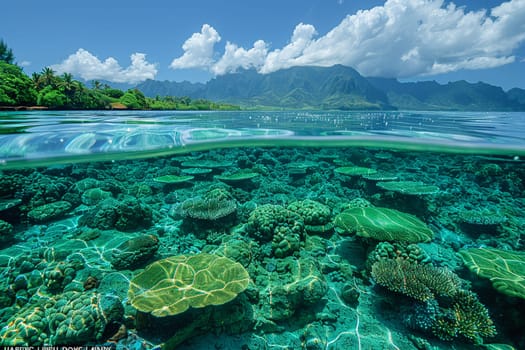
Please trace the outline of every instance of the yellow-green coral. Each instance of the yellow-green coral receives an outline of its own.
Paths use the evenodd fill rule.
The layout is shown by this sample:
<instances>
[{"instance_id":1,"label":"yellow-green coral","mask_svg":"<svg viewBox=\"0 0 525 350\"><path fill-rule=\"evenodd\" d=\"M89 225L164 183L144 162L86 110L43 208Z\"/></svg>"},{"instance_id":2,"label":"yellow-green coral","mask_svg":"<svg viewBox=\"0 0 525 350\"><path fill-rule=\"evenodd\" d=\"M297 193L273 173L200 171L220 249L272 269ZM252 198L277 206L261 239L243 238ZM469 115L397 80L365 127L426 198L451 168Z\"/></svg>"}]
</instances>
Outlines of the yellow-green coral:
<instances>
[{"instance_id":1,"label":"yellow-green coral","mask_svg":"<svg viewBox=\"0 0 525 350\"><path fill-rule=\"evenodd\" d=\"M347 166L345 167L339 167L334 170L336 173L349 176L358 176L374 174L378 171L377 170L369 168L356 166Z\"/></svg>"},{"instance_id":2,"label":"yellow-green coral","mask_svg":"<svg viewBox=\"0 0 525 350\"><path fill-rule=\"evenodd\" d=\"M172 175L165 175L163 176L157 177L153 179L153 181L161 183L172 184L177 184L189 181L194 179L194 176L188 175L184 176Z\"/></svg>"},{"instance_id":3,"label":"yellow-green coral","mask_svg":"<svg viewBox=\"0 0 525 350\"><path fill-rule=\"evenodd\" d=\"M205 253L176 256L154 262L131 280L128 295L132 305L140 311L150 313L154 316L161 317L179 314L191 307L200 308L210 305L222 305L234 299L238 294L246 289L250 280L248 273L242 265L227 258Z\"/></svg>"}]
</instances>

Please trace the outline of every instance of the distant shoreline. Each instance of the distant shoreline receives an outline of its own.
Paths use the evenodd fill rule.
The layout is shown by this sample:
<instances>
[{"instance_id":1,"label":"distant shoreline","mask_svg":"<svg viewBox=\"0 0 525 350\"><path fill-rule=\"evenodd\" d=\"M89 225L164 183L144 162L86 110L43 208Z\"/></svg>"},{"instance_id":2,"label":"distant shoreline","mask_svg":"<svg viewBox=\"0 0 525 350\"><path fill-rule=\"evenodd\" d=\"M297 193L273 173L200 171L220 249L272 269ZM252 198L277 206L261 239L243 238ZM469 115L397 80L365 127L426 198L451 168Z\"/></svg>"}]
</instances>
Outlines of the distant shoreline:
<instances>
[{"instance_id":1,"label":"distant shoreline","mask_svg":"<svg viewBox=\"0 0 525 350\"><path fill-rule=\"evenodd\" d=\"M50 108L43 106L0 106L0 111L25 111L30 110L28 111L35 110L47 110Z\"/></svg>"},{"instance_id":2,"label":"distant shoreline","mask_svg":"<svg viewBox=\"0 0 525 350\"><path fill-rule=\"evenodd\" d=\"M128 110L131 111L219 111L219 109L204 109L200 110L192 109L154 109L156 108L140 109L128 108L123 105L117 105L110 108L104 109L79 109L81 108L68 109L52 108L44 106L0 106L0 111L40 111L44 110L57 111L84 111L95 110L118 111ZM242 109L224 109L224 111L236 111Z\"/></svg>"}]
</instances>

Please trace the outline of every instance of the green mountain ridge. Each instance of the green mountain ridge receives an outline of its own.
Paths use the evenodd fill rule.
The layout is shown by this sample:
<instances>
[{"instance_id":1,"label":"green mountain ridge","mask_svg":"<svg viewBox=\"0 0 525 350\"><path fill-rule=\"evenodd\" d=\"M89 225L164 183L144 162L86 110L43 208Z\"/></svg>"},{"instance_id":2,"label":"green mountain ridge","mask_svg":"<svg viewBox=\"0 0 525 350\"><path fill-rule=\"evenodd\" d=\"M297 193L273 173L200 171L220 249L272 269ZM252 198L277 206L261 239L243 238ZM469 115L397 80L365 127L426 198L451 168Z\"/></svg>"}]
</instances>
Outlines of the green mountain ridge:
<instances>
[{"instance_id":1,"label":"green mountain ridge","mask_svg":"<svg viewBox=\"0 0 525 350\"><path fill-rule=\"evenodd\" d=\"M206 83L177 82L148 80L136 86L148 97L163 96L187 96L191 98L200 98L240 105L244 108L329 109L350 110L359 109L382 110L394 109L415 110L428 110L521 111L525 110L525 90L517 88L505 92L502 88L481 82L473 83L462 81L440 84L434 81L410 82L400 82L396 79L364 77L352 68L340 65L329 67L294 67L267 74L260 74L253 69L240 71L215 77Z\"/></svg>"}]
</instances>

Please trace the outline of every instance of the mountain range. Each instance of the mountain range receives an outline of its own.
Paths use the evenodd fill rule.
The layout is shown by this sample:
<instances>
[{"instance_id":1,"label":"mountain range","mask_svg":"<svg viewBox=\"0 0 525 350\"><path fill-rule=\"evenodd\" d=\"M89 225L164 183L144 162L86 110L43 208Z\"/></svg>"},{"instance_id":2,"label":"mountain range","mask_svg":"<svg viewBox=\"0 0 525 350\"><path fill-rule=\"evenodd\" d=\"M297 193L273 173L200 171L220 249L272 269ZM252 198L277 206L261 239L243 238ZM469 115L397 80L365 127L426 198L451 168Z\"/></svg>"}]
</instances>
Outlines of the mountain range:
<instances>
[{"instance_id":1,"label":"mountain range","mask_svg":"<svg viewBox=\"0 0 525 350\"><path fill-rule=\"evenodd\" d=\"M253 70L244 70L215 77L206 83L197 83L148 80L135 86L148 97L163 96L185 96L195 99L201 98L240 105L244 108L332 109L346 110L365 109L386 110L390 109L419 110L525 111L525 90L517 88L506 91L499 87L481 82L471 83L464 81L451 82L447 84L440 84L434 81L410 82L400 82L396 79L364 77L352 68L340 65L329 67L294 67L262 75Z\"/></svg>"}]
</instances>

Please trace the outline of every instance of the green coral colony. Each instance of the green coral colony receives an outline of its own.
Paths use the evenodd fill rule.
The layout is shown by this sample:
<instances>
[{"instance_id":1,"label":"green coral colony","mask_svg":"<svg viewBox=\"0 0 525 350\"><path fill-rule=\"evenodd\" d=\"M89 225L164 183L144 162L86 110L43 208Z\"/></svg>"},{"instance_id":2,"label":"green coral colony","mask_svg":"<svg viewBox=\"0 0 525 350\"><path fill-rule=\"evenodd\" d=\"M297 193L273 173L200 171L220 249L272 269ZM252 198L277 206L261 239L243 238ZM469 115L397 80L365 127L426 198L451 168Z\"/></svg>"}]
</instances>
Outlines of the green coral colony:
<instances>
[{"instance_id":1,"label":"green coral colony","mask_svg":"<svg viewBox=\"0 0 525 350\"><path fill-rule=\"evenodd\" d=\"M3 171L0 178L0 290L0 345L113 344L121 348L146 349L154 347L196 349L215 344L215 348L250 349L469 349L480 345L490 349L525 348L525 338L518 332L525 324L518 310L525 308L525 255L522 244L525 168L523 163L508 163L471 156L428 154L369 149L253 148L202 151L174 157ZM439 163L439 171L423 172L421 164ZM502 170L496 173L482 171L495 166Z\"/></svg>"}]
</instances>

